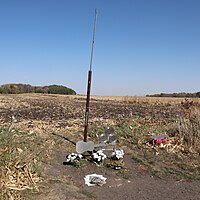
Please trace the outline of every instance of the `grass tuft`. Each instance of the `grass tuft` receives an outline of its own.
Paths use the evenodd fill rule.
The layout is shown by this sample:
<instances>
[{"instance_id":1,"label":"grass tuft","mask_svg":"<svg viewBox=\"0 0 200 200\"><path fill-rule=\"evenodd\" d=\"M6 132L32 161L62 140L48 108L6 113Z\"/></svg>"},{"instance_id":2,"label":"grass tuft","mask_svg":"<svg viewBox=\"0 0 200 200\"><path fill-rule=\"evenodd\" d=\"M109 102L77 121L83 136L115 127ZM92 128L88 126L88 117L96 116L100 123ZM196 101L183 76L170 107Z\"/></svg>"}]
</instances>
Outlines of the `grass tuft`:
<instances>
[{"instance_id":1,"label":"grass tuft","mask_svg":"<svg viewBox=\"0 0 200 200\"><path fill-rule=\"evenodd\" d=\"M34 134L31 134L12 129L1 128L0 131L0 172L1 188L0 199L22 199L22 195L24 190L38 190L37 184L40 180L39 176L41 175L41 171L40 161L45 158L47 148L46 141L40 137Z\"/></svg>"}]
</instances>

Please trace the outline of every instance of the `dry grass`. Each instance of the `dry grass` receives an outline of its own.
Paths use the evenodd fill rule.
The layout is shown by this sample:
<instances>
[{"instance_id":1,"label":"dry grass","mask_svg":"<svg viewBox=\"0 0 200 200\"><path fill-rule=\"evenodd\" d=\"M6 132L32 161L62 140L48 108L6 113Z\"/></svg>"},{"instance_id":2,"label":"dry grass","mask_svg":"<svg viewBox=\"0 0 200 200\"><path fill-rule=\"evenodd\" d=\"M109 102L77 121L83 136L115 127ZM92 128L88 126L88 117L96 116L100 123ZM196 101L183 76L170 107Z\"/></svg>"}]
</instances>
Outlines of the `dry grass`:
<instances>
[{"instance_id":1,"label":"dry grass","mask_svg":"<svg viewBox=\"0 0 200 200\"><path fill-rule=\"evenodd\" d=\"M0 132L0 182L1 188L0 199L11 200L19 199L23 199L22 196L22 192L25 190L32 190L39 191L37 183L42 180L38 177L41 173L40 161L50 154L52 146L52 140L44 139L34 134L26 133L17 130L11 129L1 129Z\"/></svg>"},{"instance_id":2,"label":"dry grass","mask_svg":"<svg viewBox=\"0 0 200 200\"><path fill-rule=\"evenodd\" d=\"M162 119L160 121L155 121L151 119L144 120L144 118L139 118L128 121L123 121L115 126L116 132L120 134L119 138L120 146L127 147L131 150L133 159L140 165L138 166L144 166L145 170L150 172L157 176L162 177L169 174L177 178L184 179L200 179L200 153L199 149L200 137L200 118L190 119L186 119L168 120L163 124L161 123ZM166 144L162 145L153 145L150 141L150 136L153 134L162 134L164 133L168 134L168 140Z\"/></svg>"},{"instance_id":3,"label":"dry grass","mask_svg":"<svg viewBox=\"0 0 200 200\"><path fill-rule=\"evenodd\" d=\"M119 137L119 141L118 145L127 149L131 152L133 159L146 168L159 175L164 173L171 174L181 177L195 179L200 179L200 150L199 146L200 142L200 99L166 98L142 97L106 97L92 96L89 133L88 136L97 141L97 135L102 133L105 125L113 125ZM37 183L40 173L39 165L40 161L46 159L42 155L48 156L50 149L56 149L55 143L61 142L65 143L65 151L72 151L72 146L59 138L49 136L54 133L68 137L75 142L79 140L82 136L85 102L85 96L78 96L27 94L21 95L0 95L0 104L1 114L0 121L1 125L11 129L1 129L0 134L0 171L2 199L22 199L21 192L25 187L27 191L32 189L37 190ZM155 147L147 144L152 133L166 133L171 137L166 148ZM175 142L172 141L175 137Z\"/></svg>"},{"instance_id":4,"label":"dry grass","mask_svg":"<svg viewBox=\"0 0 200 200\"><path fill-rule=\"evenodd\" d=\"M180 117L178 127L179 133L179 137L182 138L186 152L194 153L198 153L200 155L200 116L200 107L198 106L191 106L189 112L189 116L186 118Z\"/></svg>"},{"instance_id":5,"label":"dry grass","mask_svg":"<svg viewBox=\"0 0 200 200\"><path fill-rule=\"evenodd\" d=\"M91 96L91 100L108 101L115 101L123 103L134 104L134 103L139 104L145 104L164 105L175 105L180 104L186 101L193 102L196 104L200 104L200 98L184 98L166 97L153 97L135 96ZM86 96L82 95L70 95L69 98L76 99L80 99L85 100L86 98Z\"/></svg>"}]
</instances>

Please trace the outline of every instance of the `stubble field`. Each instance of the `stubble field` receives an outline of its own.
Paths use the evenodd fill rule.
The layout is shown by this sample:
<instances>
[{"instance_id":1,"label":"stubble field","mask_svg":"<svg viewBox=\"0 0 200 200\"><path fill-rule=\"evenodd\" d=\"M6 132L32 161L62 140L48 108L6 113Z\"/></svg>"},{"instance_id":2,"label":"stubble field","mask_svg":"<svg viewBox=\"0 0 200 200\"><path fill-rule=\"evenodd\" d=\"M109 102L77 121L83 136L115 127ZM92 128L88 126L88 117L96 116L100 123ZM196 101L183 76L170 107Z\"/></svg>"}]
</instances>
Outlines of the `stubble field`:
<instances>
[{"instance_id":1,"label":"stubble field","mask_svg":"<svg viewBox=\"0 0 200 200\"><path fill-rule=\"evenodd\" d=\"M83 130L85 106L85 96L72 96L33 94L21 94L19 95L0 95L0 135L1 143L0 150L1 158L0 162L1 194L2 199L116 199L161 199L178 199L198 199L200 194L199 184L200 176L200 149L199 145L200 139L200 99L194 99L156 98L134 97L92 97L90 110L88 140L92 140L98 143L98 137L104 130L105 126L113 126L118 136L117 146L125 151L124 166L122 170L116 171L104 166L99 167L85 159L81 168L62 165L66 155L75 151L75 143L83 138ZM91 172L103 174L107 179L107 183L101 187L89 187L84 184L83 177ZM163 145L152 145L149 140L152 134L167 134L169 140Z\"/></svg>"}]
</instances>

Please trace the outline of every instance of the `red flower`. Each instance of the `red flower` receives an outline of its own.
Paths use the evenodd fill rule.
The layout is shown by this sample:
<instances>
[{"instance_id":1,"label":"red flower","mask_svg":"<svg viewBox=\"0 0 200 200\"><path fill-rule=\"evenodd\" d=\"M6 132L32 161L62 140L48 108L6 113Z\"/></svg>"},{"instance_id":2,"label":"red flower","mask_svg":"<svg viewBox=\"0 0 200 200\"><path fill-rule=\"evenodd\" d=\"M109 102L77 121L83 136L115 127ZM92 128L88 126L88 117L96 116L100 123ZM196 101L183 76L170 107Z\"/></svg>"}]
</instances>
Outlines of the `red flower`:
<instances>
[{"instance_id":1,"label":"red flower","mask_svg":"<svg viewBox=\"0 0 200 200\"><path fill-rule=\"evenodd\" d=\"M167 142L167 138L164 138L162 141L162 143L166 143Z\"/></svg>"},{"instance_id":2,"label":"red flower","mask_svg":"<svg viewBox=\"0 0 200 200\"><path fill-rule=\"evenodd\" d=\"M162 142L162 140L158 139L157 139L156 143L159 144L163 143Z\"/></svg>"}]
</instances>

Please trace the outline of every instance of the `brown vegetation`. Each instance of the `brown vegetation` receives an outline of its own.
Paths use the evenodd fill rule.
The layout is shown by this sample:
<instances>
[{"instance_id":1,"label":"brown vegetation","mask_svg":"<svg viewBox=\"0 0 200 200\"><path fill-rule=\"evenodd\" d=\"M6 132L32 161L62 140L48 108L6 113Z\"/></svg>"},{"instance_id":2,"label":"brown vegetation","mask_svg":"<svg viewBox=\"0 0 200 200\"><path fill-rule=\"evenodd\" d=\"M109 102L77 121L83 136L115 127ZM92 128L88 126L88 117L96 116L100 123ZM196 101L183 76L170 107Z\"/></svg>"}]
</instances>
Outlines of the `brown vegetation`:
<instances>
[{"instance_id":1,"label":"brown vegetation","mask_svg":"<svg viewBox=\"0 0 200 200\"><path fill-rule=\"evenodd\" d=\"M95 195L91 194L87 191L79 188L74 182L70 181L72 176L78 183L79 179L77 172L70 168L67 172L70 177L66 177L66 170L62 168L61 161L65 158L60 157L59 163L53 165L52 171L47 172L46 167L50 165L50 160L57 151L59 156L75 150L75 146L62 138L66 137L74 142L76 142L83 138L83 129L85 106L85 96L79 96L52 95L42 94L20 94L16 95L10 94L1 94L0 99L1 147L0 151L1 157L1 186L2 198L26 199L30 198L30 194L36 193L36 199L42 199L49 192L52 187L67 188L71 191L71 195L76 199L80 198L85 199L87 195L95 199ZM129 167L133 167L138 173L150 173L158 177L172 176L180 180L185 179L200 180L200 162L199 158L200 152L199 146L200 140L200 104L199 99L188 99L133 97L100 97L92 96L89 123L89 140L98 141L98 136L107 125L112 125L115 129L118 135L118 146L124 148L127 155L125 166L126 169L116 173L117 176L132 180L133 175ZM154 133L156 134L165 133L170 137L165 146L154 146L149 142L150 136ZM44 191L44 196L41 192L45 182L46 187ZM90 170L89 163L83 170ZM113 173L108 171L106 172L111 178ZM60 169L59 173L64 174L58 176L56 169ZM102 174L103 169L100 169Z\"/></svg>"}]
</instances>

